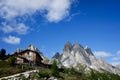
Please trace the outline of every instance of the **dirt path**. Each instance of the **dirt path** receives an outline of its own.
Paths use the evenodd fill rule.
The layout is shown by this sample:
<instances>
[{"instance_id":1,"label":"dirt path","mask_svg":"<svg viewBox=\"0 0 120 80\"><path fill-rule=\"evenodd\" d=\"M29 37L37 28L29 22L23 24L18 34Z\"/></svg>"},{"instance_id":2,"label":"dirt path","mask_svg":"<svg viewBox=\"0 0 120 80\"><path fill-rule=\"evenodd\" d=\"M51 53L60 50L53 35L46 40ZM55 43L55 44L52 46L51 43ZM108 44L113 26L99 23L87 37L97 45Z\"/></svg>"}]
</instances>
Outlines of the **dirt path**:
<instances>
[{"instance_id":1,"label":"dirt path","mask_svg":"<svg viewBox=\"0 0 120 80\"><path fill-rule=\"evenodd\" d=\"M21 73L15 74L13 75L0 78L0 80L4 79L13 78L22 74L28 74L32 72L38 72L40 70L30 70L32 71L28 71Z\"/></svg>"}]
</instances>

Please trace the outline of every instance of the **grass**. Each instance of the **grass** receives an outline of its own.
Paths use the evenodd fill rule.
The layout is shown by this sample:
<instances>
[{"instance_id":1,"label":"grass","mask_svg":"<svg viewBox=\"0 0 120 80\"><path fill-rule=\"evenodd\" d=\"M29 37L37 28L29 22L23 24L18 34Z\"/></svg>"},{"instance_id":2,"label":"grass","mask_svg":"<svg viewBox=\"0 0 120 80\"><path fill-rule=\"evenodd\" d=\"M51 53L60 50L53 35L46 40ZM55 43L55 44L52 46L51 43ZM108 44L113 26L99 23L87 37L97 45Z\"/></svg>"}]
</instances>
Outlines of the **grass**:
<instances>
[{"instance_id":1,"label":"grass","mask_svg":"<svg viewBox=\"0 0 120 80\"><path fill-rule=\"evenodd\" d=\"M96 72L95 71L91 71L89 75L86 75L83 70L79 70L79 71L73 68L65 68L63 67L64 70L60 72L61 71L57 71L59 72L59 76L55 76L57 78L57 80L98 80L99 77L99 80L109 80L107 79L112 80L120 80L120 76L118 75L113 74L109 73L104 73L106 72L102 73ZM33 69L30 67L29 68L27 64L23 64L15 66L11 66L6 62L4 61L0 61L0 77L2 77L9 76L14 74L19 73ZM17 76L19 77L23 80L27 80L31 79L32 80L45 80L49 78L50 77L55 75L52 74L52 71L54 70L50 69L43 68L37 67L34 68L40 71L38 72L34 72L30 73L30 75L29 79L25 79L24 75Z\"/></svg>"},{"instance_id":2,"label":"grass","mask_svg":"<svg viewBox=\"0 0 120 80\"><path fill-rule=\"evenodd\" d=\"M27 65L20 65L16 67L17 66L9 66L7 62L2 63L4 62L0 62L0 77L10 76L11 75L18 73L20 73L24 71L28 71L29 70L27 66L26 68ZM38 67L35 69L39 69L39 73L34 72L30 74L30 79L35 80L35 79L38 80L45 80L46 77L47 79L51 76L54 76L52 74L52 70L50 69L42 68ZM80 75L76 72L70 69L69 70L65 70L65 72L59 72L59 77L56 78L59 80L82 80L82 78L77 76ZM22 75L19 75L21 76L17 76L24 80L30 80L28 79L24 79L26 78Z\"/></svg>"},{"instance_id":3,"label":"grass","mask_svg":"<svg viewBox=\"0 0 120 80\"><path fill-rule=\"evenodd\" d=\"M18 73L24 72L32 69L33 68L29 68L28 65L24 64L11 66L10 64L9 66L9 63L5 61L0 61L0 77L3 77L12 75Z\"/></svg>"}]
</instances>

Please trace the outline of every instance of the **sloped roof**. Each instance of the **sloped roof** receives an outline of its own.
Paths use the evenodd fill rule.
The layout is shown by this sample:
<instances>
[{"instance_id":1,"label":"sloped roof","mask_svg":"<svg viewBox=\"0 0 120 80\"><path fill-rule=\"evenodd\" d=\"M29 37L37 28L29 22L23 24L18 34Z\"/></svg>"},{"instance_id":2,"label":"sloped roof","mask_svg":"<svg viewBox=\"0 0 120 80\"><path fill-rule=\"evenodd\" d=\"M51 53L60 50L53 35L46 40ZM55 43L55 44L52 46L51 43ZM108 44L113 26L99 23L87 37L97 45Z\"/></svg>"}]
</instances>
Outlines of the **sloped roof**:
<instances>
[{"instance_id":1,"label":"sloped roof","mask_svg":"<svg viewBox=\"0 0 120 80\"><path fill-rule=\"evenodd\" d=\"M21 54L25 52L29 52L28 51L36 53L38 57L42 60L43 60L43 59L40 54L39 52L27 49L17 54Z\"/></svg>"}]
</instances>

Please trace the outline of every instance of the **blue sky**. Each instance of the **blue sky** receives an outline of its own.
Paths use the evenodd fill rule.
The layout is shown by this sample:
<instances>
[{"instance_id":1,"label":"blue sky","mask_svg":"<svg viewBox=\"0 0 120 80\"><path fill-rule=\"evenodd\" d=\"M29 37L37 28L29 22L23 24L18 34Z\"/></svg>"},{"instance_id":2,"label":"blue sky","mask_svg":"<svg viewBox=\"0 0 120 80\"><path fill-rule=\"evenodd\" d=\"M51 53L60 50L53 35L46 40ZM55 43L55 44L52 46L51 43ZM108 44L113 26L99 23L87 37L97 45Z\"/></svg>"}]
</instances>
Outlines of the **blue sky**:
<instances>
[{"instance_id":1,"label":"blue sky","mask_svg":"<svg viewBox=\"0 0 120 80\"><path fill-rule=\"evenodd\" d=\"M13 52L18 48L26 49L29 44L32 44L39 48L44 54L50 58L57 52L61 53L65 44L69 41L73 44L77 42L84 46L84 48L87 44L92 50L96 56L97 57L104 57L106 61L111 63L113 64L120 63L120 10L120 1L118 0L52 0L49 2L50 0L31 0L31 2L28 1L30 0L18 0L18 3L14 4L16 0L1 0L0 3L0 49L4 47L7 51L7 53L9 53Z\"/></svg>"}]
</instances>

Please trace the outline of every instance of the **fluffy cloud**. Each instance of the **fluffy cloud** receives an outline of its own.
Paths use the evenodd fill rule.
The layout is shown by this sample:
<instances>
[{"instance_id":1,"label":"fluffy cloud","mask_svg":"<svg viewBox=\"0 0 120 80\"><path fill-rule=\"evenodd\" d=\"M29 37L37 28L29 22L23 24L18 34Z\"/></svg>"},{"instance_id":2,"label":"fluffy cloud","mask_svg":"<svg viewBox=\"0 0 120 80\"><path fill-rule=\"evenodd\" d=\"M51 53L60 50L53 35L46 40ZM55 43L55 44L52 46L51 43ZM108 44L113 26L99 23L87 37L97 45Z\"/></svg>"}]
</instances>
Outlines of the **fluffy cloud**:
<instances>
[{"instance_id":1,"label":"fluffy cloud","mask_svg":"<svg viewBox=\"0 0 120 80\"><path fill-rule=\"evenodd\" d=\"M5 33L9 33L9 35L11 34L10 33L24 34L29 33L27 32L31 29L31 25L29 23L29 17L30 19L30 20L34 20L33 15L37 15L36 14L40 16L40 15L48 21L51 22L58 22L66 18L67 17L69 17L71 5L76 1L78 0L16 0L18 1L14 0L0 0L0 17L3 21L0 24L0 30L1 30ZM3 38L3 42L4 41L8 43L14 44L15 41L15 44L19 44L20 42L20 38L12 36L9 36L8 37ZM18 20L19 19L21 20Z\"/></svg>"},{"instance_id":2,"label":"fluffy cloud","mask_svg":"<svg viewBox=\"0 0 120 80\"><path fill-rule=\"evenodd\" d=\"M102 51L95 51L93 52L96 57L98 58L102 57L108 60L108 62L109 62L113 65L115 65L120 64L120 50L119 50L114 54L112 54L108 52Z\"/></svg>"},{"instance_id":3,"label":"fluffy cloud","mask_svg":"<svg viewBox=\"0 0 120 80\"><path fill-rule=\"evenodd\" d=\"M111 57L111 64L114 65L120 64L120 50L119 50L113 55L115 56Z\"/></svg>"},{"instance_id":4,"label":"fluffy cloud","mask_svg":"<svg viewBox=\"0 0 120 80\"><path fill-rule=\"evenodd\" d=\"M119 61L120 59L120 50L118 51L117 51L115 55L112 59L114 61Z\"/></svg>"},{"instance_id":5,"label":"fluffy cloud","mask_svg":"<svg viewBox=\"0 0 120 80\"><path fill-rule=\"evenodd\" d=\"M13 27L12 27L9 25L3 24L3 25L0 29L1 30L6 33L10 33L10 32L14 31Z\"/></svg>"},{"instance_id":6,"label":"fluffy cloud","mask_svg":"<svg viewBox=\"0 0 120 80\"><path fill-rule=\"evenodd\" d=\"M120 55L120 49L118 52L117 50L117 55Z\"/></svg>"},{"instance_id":7,"label":"fluffy cloud","mask_svg":"<svg viewBox=\"0 0 120 80\"><path fill-rule=\"evenodd\" d=\"M69 16L69 12L72 2L76 0L17 0L17 3L16 0L1 0L0 3L0 16L1 16L6 19L9 19L14 18L18 16L31 15L39 11L41 13L45 12L45 14L44 15L47 20L51 22L57 22L63 19L67 16Z\"/></svg>"},{"instance_id":8,"label":"fluffy cloud","mask_svg":"<svg viewBox=\"0 0 120 80\"><path fill-rule=\"evenodd\" d=\"M21 39L17 37L13 36L7 36L9 37L5 37L4 36L3 41L10 44L20 44Z\"/></svg>"},{"instance_id":9,"label":"fluffy cloud","mask_svg":"<svg viewBox=\"0 0 120 80\"><path fill-rule=\"evenodd\" d=\"M28 33L29 26L28 28L24 23L20 23L16 24L17 23L10 25L12 24L7 25L9 24L3 23L3 25L0 29L1 30L5 33L11 33L24 34Z\"/></svg>"},{"instance_id":10,"label":"fluffy cloud","mask_svg":"<svg viewBox=\"0 0 120 80\"><path fill-rule=\"evenodd\" d=\"M102 51L94 51L94 54L95 56L100 58L101 57L106 58L112 56L110 53Z\"/></svg>"},{"instance_id":11,"label":"fluffy cloud","mask_svg":"<svg viewBox=\"0 0 120 80\"><path fill-rule=\"evenodd\" d=\"M112 58L113 61L117 61L120 60L120 57L116 57L118 56Z\"/></svg>"}]
</instances>

